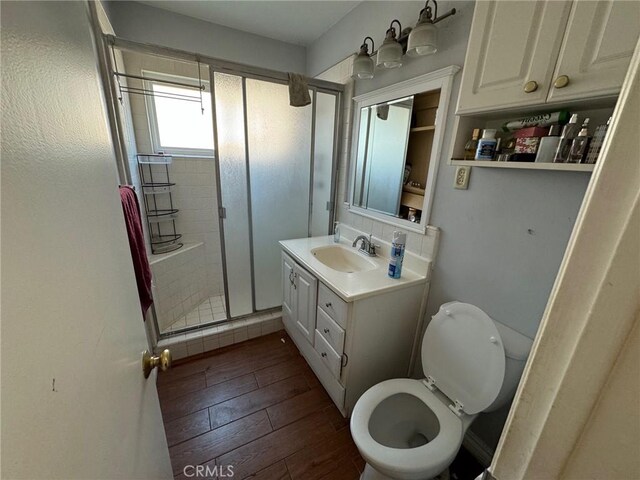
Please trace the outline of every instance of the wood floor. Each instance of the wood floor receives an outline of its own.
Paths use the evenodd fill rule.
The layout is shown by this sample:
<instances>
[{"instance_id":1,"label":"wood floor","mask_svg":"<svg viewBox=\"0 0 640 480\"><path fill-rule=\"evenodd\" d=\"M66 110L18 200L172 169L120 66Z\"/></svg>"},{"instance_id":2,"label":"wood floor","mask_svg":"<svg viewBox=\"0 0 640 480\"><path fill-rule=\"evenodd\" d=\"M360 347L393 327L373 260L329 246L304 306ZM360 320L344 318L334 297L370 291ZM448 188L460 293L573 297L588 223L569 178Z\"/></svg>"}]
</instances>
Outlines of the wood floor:
<instances>
[{"instance_id":1,"label":"wood floor","mask_svg":"<svg viewBox=\"0 0 640 480\"><path fill-rule=\"evenodd\" d=\"M176 366L158 376L158 391L175 479L185 479L183 468L188 465L233 466L234 479L279 480L356 480L365 466L351 438L347 420L343 418L285 332L281 331L217 350Z\"/></svg>"}]
</instances>

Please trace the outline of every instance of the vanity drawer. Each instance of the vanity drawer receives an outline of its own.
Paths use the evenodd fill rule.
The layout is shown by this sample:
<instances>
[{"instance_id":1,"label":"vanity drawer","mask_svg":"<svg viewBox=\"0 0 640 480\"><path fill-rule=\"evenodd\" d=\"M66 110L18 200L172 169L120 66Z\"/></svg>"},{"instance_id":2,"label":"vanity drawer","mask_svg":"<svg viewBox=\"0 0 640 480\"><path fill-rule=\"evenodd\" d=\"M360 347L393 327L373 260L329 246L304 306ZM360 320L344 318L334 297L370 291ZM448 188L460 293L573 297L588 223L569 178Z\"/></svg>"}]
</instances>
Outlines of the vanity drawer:
<instances>
[{"instance_id":1,"label":"vanity drawer","mask_svg":"<svg viewBox=\"0 0 640 480\"><path fill-rule=\"evenodd\" d=\"M343 348L345 331L325 313L322 308L317 308L317 329L324 338L339 356L343 353Z\"/></svg>"},{"instance_id":2,"label":"vanity drawer","mask_svg":"<svg viewBox=\"0 0 640 480\"><path fill-rule=\"evenodd\" d=\"M314 347L320 356L322 361L335 377L339 379L341 368L341 356L336 353L330 345L324 338L320 332L316 328L315 343Z\"/></svg>"},{"instance_id":3,"label":"vanity drawer","mask_svg":"<svg viewBox=\"0 0 640 480\"><path fill-rule=\"evenodd\" d=\"M322 283L320 282L318 294L318 304L321 309L342 328L346 330L346 324L348 308L348 304L345 302L337 295Z\"/></svg>"}]
</instances>

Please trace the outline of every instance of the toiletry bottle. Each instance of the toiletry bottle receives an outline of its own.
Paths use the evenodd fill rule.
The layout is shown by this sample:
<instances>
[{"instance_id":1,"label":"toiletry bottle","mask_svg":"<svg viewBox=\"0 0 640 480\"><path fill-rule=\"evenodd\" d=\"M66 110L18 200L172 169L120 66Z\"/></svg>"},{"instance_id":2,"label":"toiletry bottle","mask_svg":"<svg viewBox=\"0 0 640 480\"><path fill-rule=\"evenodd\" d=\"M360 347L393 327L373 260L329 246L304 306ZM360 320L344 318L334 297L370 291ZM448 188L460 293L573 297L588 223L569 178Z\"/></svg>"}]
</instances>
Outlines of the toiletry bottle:
<instances>
[{"instance_id":1,"label":"toiletry bottle","mask_svg":"<svg viewBox=\"0 0 640 480\"><path fill-rule=\"evenodd\" d=\"M565 125L554 157L554 163L566 163L568 159L573 140L577 135L579 131L578 120L578 114L573 114L568 124Z\"/></svg>"},{"instance_id":2,"label":"toiletry bottle","mask_svg":"<svg viewBox=\"0 0 640 480\"><path fill-rule=\"evenodd\" d=\"M535 162L542 163L552 163L560 140L561 126L559 125L554 125L550 128L548 136L541 138Z\"/></svg>"},{"instance_id":3,"label":"toiletry bottle","mask_svg":"<svg viewBox=\"0 0 640 480\"><path fill-rule=\"evenodd\" d=\"M392 278L400 278L401 275L402 265L405 249L406 241L406 234L399 231L394 231L390 255L389 267L388 272L388 276Z\"/></svg>"},{"instance_id":4,"label":"toiletry bottle","mask_svg":"<svg viewBox=\"0 0 640 480\"><path fill-rule=\"evenodd\" d=\"M334 243L339 243L340 241L340 225L338 221L334 222L334 228L333 232L334 238Z\"/></svg>"},{"instance_id":5,"label":"toiletry bottle","mask_svg":"<svg viewBox=\"0 0 640 480\"><path fill-rule=\"evenodd\" d=\"M474 129L472 134L472 138L465 144L464 153L464 160L474 160L480 134L480 129Z\"/></svg>"},{"instance_id":6,"label":"toiletry bottle","mask_svg":"<svg viewBox=\"0 0 640 480\"><path fill-rule=\"evenodd\" d=\"M569 154L568 163L581 163L586 153L590 138L588 135L588 128L589 118L586 118L583 123L580 131L577 137L573 140Z\"/></svg>"},{"instance_id":7,"label":"toiletry bottle","mask_svg":"<svg viewBox=\"0 0 640 480\"><path fill-rule=\"evenodd\" d=\"M507 132L518 130L523 128L539 126L542 127L549 126L555 123L558 123L562 125L566 124L569 119L569 112L566 110L562 110L556 112L533 115L506 122L502 125L502 131Z\"/></svg>"},{"instance_id":8,"label":"toiletry bottle","mask_svg":"<svg viewBox=\"0 0 640 480\"><path fill-rule=\"evenodd\" d=\"M484 129L482 137L478 142L475 156L475 160L493 160L496 148L497 142L495 138L496 130L494 129Z\"/></svg>"},{"instance_id":9,"label":"toiletry bottle","mask_svg":"<svg viewBox=\"0 0 640 480\"><path fill-rule=\"evenodd\" d=\"M595 164L599 155L611 121L611 116L606 124L598 126L591 141L590 146L584 163L591 164Z\"/></svg>"}]
</instances>

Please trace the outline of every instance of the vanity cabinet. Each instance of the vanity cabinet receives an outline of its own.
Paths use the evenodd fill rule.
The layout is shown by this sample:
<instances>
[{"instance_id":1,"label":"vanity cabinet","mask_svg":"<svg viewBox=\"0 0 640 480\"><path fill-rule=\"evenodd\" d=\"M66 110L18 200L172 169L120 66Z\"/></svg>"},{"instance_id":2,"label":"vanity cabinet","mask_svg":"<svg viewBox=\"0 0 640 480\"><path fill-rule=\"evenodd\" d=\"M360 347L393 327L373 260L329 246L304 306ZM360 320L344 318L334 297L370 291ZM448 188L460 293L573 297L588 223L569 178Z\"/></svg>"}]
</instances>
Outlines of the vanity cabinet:
<instances>
[{"instance_id":1,"label":"vanity cabinet","mask_svg":"<svg viewBox=\"0 0 640 480\"><path fill-rule=\"evenodd\" d=\"M506 2L500 1L477 2L471 29L457 112L463 114L573 100L617 95L620 89L640 32L640 2L610 0L588 1L559 1L548 0L535 2L523 1Z\"/></svg>"},{"instance_id":2,"label":"vanity cabinet","mask_svg":"<svg viewBox=\"0 0 640 480\"><path fill-rule=\"evenodd\" d=\"M344 301L330 286L319 280L290 255L282 251L283 292L283 323L288 334L310 366L333 401L344 416L349 416L357 400L368 388L386 379L408 377L412 352L419 337L420 313L427 286L426 282L410 285L405 288L383 292L351 301Z\"/></svg>"},{"instance_id":3,"label":"vanity cabinet","mask_svg":"<svg viewBox=\"0 0 640 480\"><path fill-rule=\"evenodd\" d=\"M282 266L283 278L283 317L286 316L291 319L292 323L309 343L313 344L314 338L316 308L317 280L303 268L298 265L289 257L283 256Z\"/></svg>"}]
</instances>

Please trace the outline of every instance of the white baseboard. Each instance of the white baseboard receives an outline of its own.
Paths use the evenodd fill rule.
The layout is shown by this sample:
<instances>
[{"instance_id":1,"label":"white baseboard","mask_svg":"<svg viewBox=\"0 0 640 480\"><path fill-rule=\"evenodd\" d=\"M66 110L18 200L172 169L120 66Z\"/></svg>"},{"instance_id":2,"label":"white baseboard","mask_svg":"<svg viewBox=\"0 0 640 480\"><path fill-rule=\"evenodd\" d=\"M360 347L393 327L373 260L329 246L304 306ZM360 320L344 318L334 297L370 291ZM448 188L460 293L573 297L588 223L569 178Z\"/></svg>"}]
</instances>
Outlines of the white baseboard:
<instances>
[{"instance_id":1,"label":"white baseboard","mask_svg":"<svg viewBox=\"0 0 640 480\"><path fill-rule=\"evenodd\" d=\"M472 431L468 430L463 440L463 445L486 469L490 465L495 452L475 434Z\"/></svg>"}]
</instances>

